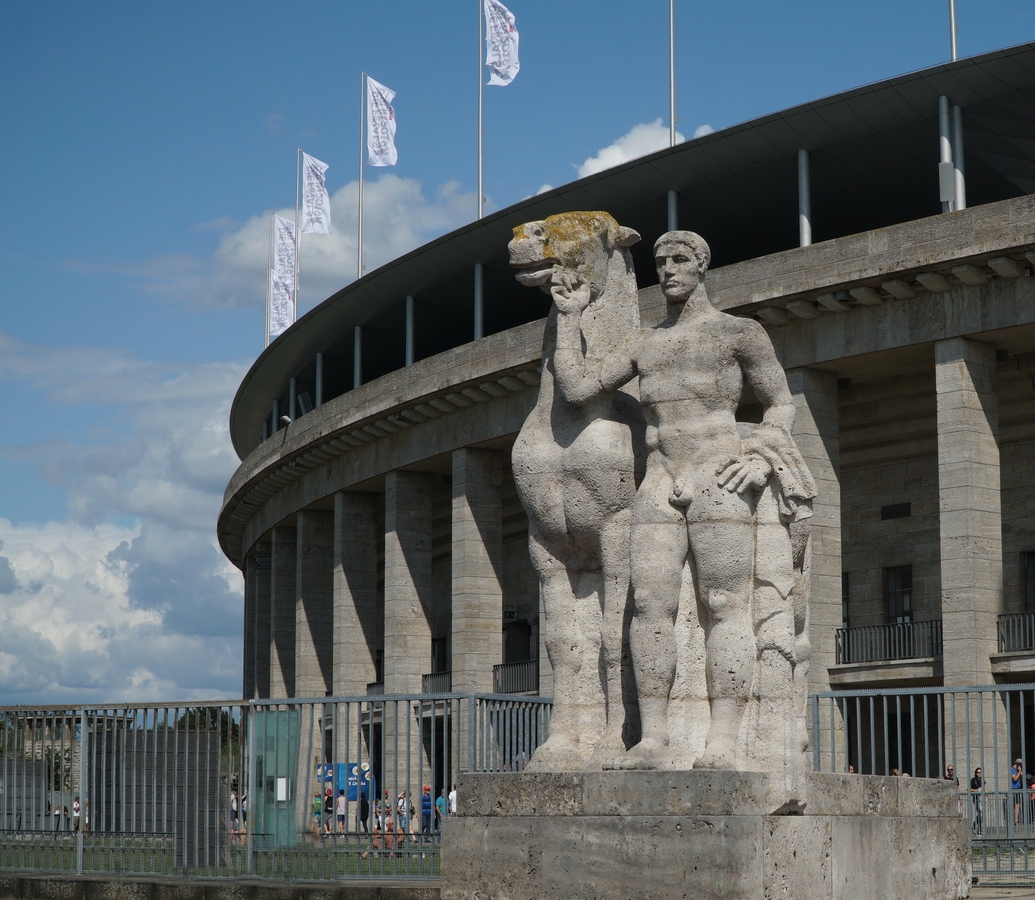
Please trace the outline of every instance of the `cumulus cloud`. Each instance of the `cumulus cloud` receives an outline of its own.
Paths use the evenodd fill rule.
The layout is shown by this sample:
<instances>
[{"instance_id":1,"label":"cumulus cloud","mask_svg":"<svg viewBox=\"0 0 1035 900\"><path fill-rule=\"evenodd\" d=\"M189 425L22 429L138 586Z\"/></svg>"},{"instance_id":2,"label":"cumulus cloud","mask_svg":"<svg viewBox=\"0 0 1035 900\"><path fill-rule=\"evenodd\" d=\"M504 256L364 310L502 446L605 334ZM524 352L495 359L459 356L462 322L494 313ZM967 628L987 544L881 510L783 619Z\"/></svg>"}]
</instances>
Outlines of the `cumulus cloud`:
<instances>
[{"instance_id":1,"label":"cumulus cloud","mask_svg":"<svg viewBox=\"0 0 1035 900\"><path fill-rule=\"evenodd\" d=\"M703 124L695 129L693 136L695 138L699 138L714 132L714 128L707 124Z\"/></svg>"},{"instance_id":2,"label":"cumulus cloud","mask_svg":"<svg viewBox=\"0 0 1035 900\"><path fill-rule=\"evenodd\" d=\"M133 278L145 292L203 308L254 307L264 303L269 227L268 211L224 230L212 257L169 255L136 262L97 262L71 261L67 265L79 272L107 271ZM419 181L387 173L364 183L364 270L368 272L446 232L473 220L476 216L476 192L462 192L458 181L443 183L429 200ZM356 278L358 215L358 182L351 182L331 194L332 233L301 236L299 297L302 310L309 309ZM293 219L294 209L274 210L281 216ZM198 226L212 228L218 220Z\"/></svg>"},{"instance_id":3,"label":"cumulus cloud","mask_svg":"<svg viewBox=\"0 0 1035 900\"><path fill-rule=\"evenodd\" d=\"M579 177L585 177L669 146L669 130L659 118L649 123L638 124L612 144L600 150L596 156L588 158L578 168ZM677 130L676 137L678 143L686 139Z\"/></svg>"},{"instance_id":4,"label":"cumulus cloud","mask_svg":"<svg viewBox=\"0 0 1035 900\"><path fill-rule=\"evenodd\" d=\"M34 393L49 405L81 406L104 398L107 424L78 435L34 445L0 445L0 456L34 465L39 478L67 494L70 512L66 520L27 525L0 520L0 703L195 699L233 696L240 691L241 577L217 548L213 532L223 488L237 463L225 429L230 399L243 374L242 365L160 363L109 350L33 346L0 334L0 386Z\"/></svg>"}]
</instances>

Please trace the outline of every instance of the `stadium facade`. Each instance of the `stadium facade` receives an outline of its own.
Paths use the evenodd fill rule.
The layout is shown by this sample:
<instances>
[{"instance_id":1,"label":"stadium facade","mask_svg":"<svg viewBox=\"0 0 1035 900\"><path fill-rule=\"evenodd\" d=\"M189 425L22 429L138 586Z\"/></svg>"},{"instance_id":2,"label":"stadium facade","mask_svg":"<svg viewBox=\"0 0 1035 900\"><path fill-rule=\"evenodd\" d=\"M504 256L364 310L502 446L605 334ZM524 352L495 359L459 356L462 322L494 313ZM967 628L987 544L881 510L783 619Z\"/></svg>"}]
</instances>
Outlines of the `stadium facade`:
<instances>
[{"instance_id":1,"label":"stadium facade","mask_svg":"<svg viewBox=\"0 0 1035 900\"><path fill-rule=\"evenodd\" d=\"M795 437L819 484L813 531L811 630L813 689L969 685L1032 681L1035 673L1035 110L1035 44L1027 44L880 82L707 135L523 201L420 247L345 287L299 320L256 360L235 397L229 429L242 462L227 488L217 528L221 547L245 577L245 698L497 691L551 694L550 670L541 646L538 589L527 551L527 525L510 473L509 448L535 398L547 297L516 284L505 253L513 226L570 210L604 210L645 237L634 249L644 325L658 321L664 306L651 260L652 241L674 224L705 235L713 250L709 295L722 310L762 321L773 341L798 407ZM743 397L742 418L760 414L752 396Z\"/></svg>"}]
</instances>

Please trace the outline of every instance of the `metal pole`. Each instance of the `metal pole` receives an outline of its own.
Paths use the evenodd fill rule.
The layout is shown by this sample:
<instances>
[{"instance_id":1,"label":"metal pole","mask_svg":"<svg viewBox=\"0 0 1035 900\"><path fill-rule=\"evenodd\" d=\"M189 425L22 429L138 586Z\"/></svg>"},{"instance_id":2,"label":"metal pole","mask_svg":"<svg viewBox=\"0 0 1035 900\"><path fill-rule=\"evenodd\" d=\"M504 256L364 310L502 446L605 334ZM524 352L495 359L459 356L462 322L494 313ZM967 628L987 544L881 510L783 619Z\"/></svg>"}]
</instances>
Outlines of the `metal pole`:
<instances>
[{"instance_id":1,"label":"metal pole","mask_svg":"<svg viewBox=\"0 0 1035 900\"><path fill-rule=\"evenodd\" d=\"M676 143L675 82L675 48L674 25L674 0L669 0L669 86L670 100L669 104L670 120L670 147ZM676 230L673 226L669 230Z\"/></svg>"},{"instance_id":2,"label":"metal pole","mask_svg":"<svg viewBox=\"0 0 1035 900\"><path fill-rule=\"evenodd\" d=\"M674 231L678 230L678 193L673 190L669 190L667 195L668 227L667 231Z\"/></svg>"},{"instance_id":3,"label":"metal pole","mask_svg":"<svg viewBox=\"0 0 1035 900\"><path fill-rule=\"evenodd\" d=\"M962 109L954 104L951 108L951 149L953 165L956 210L967 209L966 197L964 159L964 152L962 124Z\"/></svg>"},{"instance_id":4,"label":"metal pole","mask_svg":"<svg viewBox=\"0 0 1035 900\"><path fill-rule=\"evenodd\" d=\"M364 71L361 75L361 103L360 126L359 172L358 195L358 218L357 241L357 280L363 277L363 198L364 176L365 111L366 101L365 93L366 81L366 75Z\"/></svg>"},{"instance_id":5,"label":"metal pole","mask_svg":"<svg viewBox=\"0 0 1035 900\"><path fill-rule=\"evenodd\" d=\"M810 176L810 153L804 149L798 149L798 189L799 211L799 245L804 247L812 244L811 205Z\"/></svg>"},{"instance_id":6,"label":"metal pole","mask_svg":"<svg viewBox=\"0 0 1035 900\"><path fill-rule=\"evenodd\" d=\"M950 101L947 96L940 96L938 100L939 146L939 183L942 212L952 211L955 193L954 176L952 162Z\"/></svg>"},{"instance_id":7,"label":"metal pole","mask_svg":"<svg viewBox=\"0 0 1035 900\"><path fill-rule=\"evenodd\" d=\"M950 36L951 61L957 61L957 41L956 37L957 31L955 5L955 0L949 0Z\"/></svg>"},{"instance_id":8,"label":"metal pole","mask_svg":"<svg viewBox=\"0 0 1035 900\"><path fill-rule=\"evenodd\" d=\"M297 379L292 376L289 380L288 413L289 418L293 422L297 416Z\"/></svg>"},{"instance_id":9,"label":"metal pole","mask_svg":"<svg viewBox=\"0 0 1035 900\"><path fill-rule=\"evenodd\" d=\"M415 335L415 298L412 296L407 296L405 302L405 364L408 366L413 364L415 355L414 339Z\"/></svg>"},{"instance_id":10,"label":"metal pole","mask_svg":"<svg viewBox=\"0 0 1035 900\"><path fill-rule=\"evenodd\" d=\"M474 273L474 340L482 339L484 332L483 307L483 265L480 263L476 263Z\"/></svg>"},{"instance_id":11,"label":"metal pole","mask_svg":"<svg viewBox=\"0 0 1035 900\"><path fill-rule=\"evenodd\" d=\"M361 378L362 372L362 327L359 325L354 325L354 345L353 388L358 388L362 382Z\"/></svg>"},{"instance_id":12,"label":"metal pole","mask_svg":"<svg viewBox=\"0 0 1035 900\"><path fill-rule=\"evenodd\" d=\"M477 208L477 216L479 220L483 215L483 69L482 57L483 13L483 0L476 0L478 7L478 66L477 70L478 76L478 123L477 156L478 161Z\"/></svg>"}]
</instances>

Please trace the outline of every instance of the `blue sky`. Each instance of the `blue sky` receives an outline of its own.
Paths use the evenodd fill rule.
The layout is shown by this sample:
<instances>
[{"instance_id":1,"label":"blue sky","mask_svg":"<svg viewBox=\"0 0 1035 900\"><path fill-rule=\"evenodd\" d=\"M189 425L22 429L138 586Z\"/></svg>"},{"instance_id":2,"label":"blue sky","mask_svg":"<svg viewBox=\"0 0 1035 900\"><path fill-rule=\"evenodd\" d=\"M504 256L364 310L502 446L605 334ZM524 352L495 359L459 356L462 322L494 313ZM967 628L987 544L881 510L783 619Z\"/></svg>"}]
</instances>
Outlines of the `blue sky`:
<instances>
[{"instance_id":1,"label":"blue sky","mask_svg":"<svg viewBox=\"0 0 1035 900\"><path fill-rule=\"evenodd\" d=\"M0 704L233 697L240 691L241 580L215 547L214 524L224 485L237 464L225 431L235 387L262 347L267 211L293 208L296 147L327 162L335 231L304 239L300 298L303 312L354 278L361 70L396 90L398 166L366 170L365 257L369 269L475 217L478 0L339 2L45 0L6 6L0 38L0 192L6 214L0 229L0 383L5 409L0 459ZM668 129L667 2L511 1L521 36L521 72L511 86L485 88L485 193L488 211L665 144ZM867 4L738 0L707 4L677 0L677 113L684 138L942 61L950 54L945 0L876 0ZM958 0L959 54L971 55L1035 39L1035 9L1029 0Z\"/></svg>"}]
</instances>

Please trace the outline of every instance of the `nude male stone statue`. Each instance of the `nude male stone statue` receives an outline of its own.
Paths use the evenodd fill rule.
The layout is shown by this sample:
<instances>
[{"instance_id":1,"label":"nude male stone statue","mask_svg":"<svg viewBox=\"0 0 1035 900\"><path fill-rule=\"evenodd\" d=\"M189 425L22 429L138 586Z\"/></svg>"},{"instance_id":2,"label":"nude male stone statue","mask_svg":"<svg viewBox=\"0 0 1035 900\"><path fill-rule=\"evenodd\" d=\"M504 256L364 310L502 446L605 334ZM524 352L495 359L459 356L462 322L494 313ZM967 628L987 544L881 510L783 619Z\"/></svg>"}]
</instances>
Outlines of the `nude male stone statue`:
<instances>
[{"instance_id":1,"label":"nude male stone statue","mask_svg":"<svg viewBox=\"0 0 1035 900\"><path fill-rule=\"evenodd\" d=\"M693 232L665 233L655 245L655 259L668 314L658 327L633 331L616 350L600 360L586 357L581 320L592 299L593 289L574 272L559 272L552 290L558 314L553 366L559 390L573 406L592 405L637 378L646 426L647 464L633 502L630 547L634 608L630 636L642 731L640 742L604 766L616 768L673 768L682 757L670 743L668 708L676 667L675 622L684 564L690 563L703 630L710 723L703 753L696 759L695 768L745 769L742 728L749 702L769 703L770 720L799 715L773 766L796 766L804 751L803 671L808 656L802 613L796 617L791 595L801 584L814 484L791 438L794 409L786 378L764 329L755 321L722 313L710 304L703 280L711 255L706 242ZM735 416L745 379L765 410L760 426L738 425Z\"/></svg>"}]
</instances>

